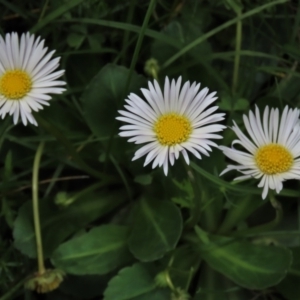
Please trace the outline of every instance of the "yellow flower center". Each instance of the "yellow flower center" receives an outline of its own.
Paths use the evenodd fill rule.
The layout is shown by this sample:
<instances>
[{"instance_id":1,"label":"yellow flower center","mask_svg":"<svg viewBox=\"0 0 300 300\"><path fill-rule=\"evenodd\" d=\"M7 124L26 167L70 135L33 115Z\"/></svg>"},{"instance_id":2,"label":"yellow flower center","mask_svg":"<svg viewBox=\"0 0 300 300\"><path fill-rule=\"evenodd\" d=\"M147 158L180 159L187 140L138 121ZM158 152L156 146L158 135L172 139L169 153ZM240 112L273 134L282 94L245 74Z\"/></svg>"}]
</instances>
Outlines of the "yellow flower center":
<instances>
[{"instance_id":1,"label":"yellow flower center","mask_svg":"<svg viewBox=\"0 0 300 300\"><path fill-rule=\"evenodd\" d=\"M169 113L159 117L154 126L154 130L157 136L158 141L165 146L171 146L176 144L180 144L186 141L189 137L191 133L192 129L190 121L184 116L179 115L175 113Z\"/></svg>"},{"instance_id":2,"label":"yellow flower center","mask_svg":"<svg viewBox=\"0 0 300 300\"><path fill-rule=\"evenodd\" d=\"M12 70L6 71L2 77L0 77L0 95L4 95L7 99L10 99L17 100L22 98L31 90L32 86L32 82L30 77L26 72L16 69L18 70Z\"/></svg>"},{"instance_id":3,"label":"yellow flower center","mask_svg":"<svg viewBox=\"0 0 300 300\"><path fill-rule=\"evenodd\" d=\"M258 167L263 173L269 175L286 172L290 169L293 163L293 157L289 150L282 146L277 144L269 144L258 149L255 155L255 160Z\"/></svg>"}]
</instances>

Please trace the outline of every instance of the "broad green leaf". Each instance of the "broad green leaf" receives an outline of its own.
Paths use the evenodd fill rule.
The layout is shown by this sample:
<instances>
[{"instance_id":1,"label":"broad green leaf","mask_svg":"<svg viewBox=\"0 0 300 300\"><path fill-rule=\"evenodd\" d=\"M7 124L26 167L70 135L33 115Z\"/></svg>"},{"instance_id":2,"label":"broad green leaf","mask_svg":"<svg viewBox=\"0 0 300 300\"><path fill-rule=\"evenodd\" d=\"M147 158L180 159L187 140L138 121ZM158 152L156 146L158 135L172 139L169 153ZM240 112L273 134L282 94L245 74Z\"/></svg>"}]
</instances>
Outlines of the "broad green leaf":
<instances>
[{"instance_id":1,"label":"broad green leaf","mask_svg":"<svg viewBox=\"0 0 300 300\"><path fill-rule=\"evenodd\" d=\"M287 248L281 247L260 245L241 240L236 240L231 238L216 236L207 236L209 241L206 241L199 247L200 253L207 263L214 269L223 274L237 284L249 289L264 289L275 285L285 277L290 266L292 259L291 253ZM202 231L198 233L200 236L206 233Z\"/></svg>"},{"instance_id":2,"label":"broad green leaf","mask_svg":"<svg viewBox=\"0 0 300 300\"><path fill-rule=\"evenodd\" d=\"M297 248L291 248L291 250L293 254L293 262L287 276L276 286L277 290L288 300L299 300L300 298L300 284L299 286L300 278L300 247L295 247Z\"/></svg>"},{"instance_id":3,"label":"broad green leaf","mask_svg":"<svg viewBox=\"0 0 300 300\"><path fill-rule=\"evenodd\" d=\"M154 279L155 274L151 274L151 272L147 269L145 265L139 263L129 267L123 269L114 277L110 281L107 288L104 293L104 300L127 300L131 299L138 300L170 300L170 294L165 290L156 288L156 285Z\"/></svg>"},{"instance_id":4,"label":"broad green leaf","mask_svg":"<svg viewBox=\"0 0 300 300\"><path fill-rule=\"evenodd\" d=\"M133 93L138 91L145 83L145 78L134 73L127 91L125 91L127 79L129 75L129 70L124 67L111 64L108 64L100 70L98 74L95 76L82 96L83 100L83 106L86 120L92 131L100 137L108 137L113 133L112 131L114 122L117 115L117 109L120 108L122 103L124 103L124 99L127 95L127 92Z\"/></svg>"},{"instance_id":5,"label":"broad green leaf","mask_svg":"<svg viewBox=\"0 0 300 300\"><path fill-rule=\"evenodd\" d=\"M174 203L169 201L147 200L142 199L135 211L133 227L130 234L128 242L129 248L135 257L142 261L152 261L161 258L170 250L174 249L180 237L182 230L182 218L179 210Z\"/></svg>"},{"instance_id":6,"label":"broad green leaf","mask_svg":"<svg viewBox=\"0 0 300 300\"><path fill-rule=\"evenodd\" d=\"M54 252L51 258L52 263L58 268L63 270L68 273L78 275L106 274L114 269L131 261L132 257L127 248L126 242L128 231L126 227L114 225L102 225L104 226L97 227L82 235L74 238L60 245Z\"/></svg>"},{"instance_id":7,"label":"broad green leaf","mask_svg":"<svg viewBox=\"0 0 300 300\"><path fill-rule=\"evenodd\" d=\"M173 298L170 298L170 291L166 289L158 289L158 288L146 294L135 297L130 300L154 300L152 299L159 300L169 300Z\"/></svg>"},{"instance_id":8,"label":"broad green leaf","mask_svg":"<svg viewBox=\"0 0 300 300\"><path fill-rule=\"evenodd\" d=\"M52 199L45 200L47 199L40 200L40 214L42 234L44 249L44 253L45 257L49 257L55 248L69 236L91 222L101 217L109 212L126 200L122 191L116 193L104 194L94 193L86 194L74 203L65 208L61 209L54 205ZM32 206L31 202L26 202L20 209L14 224L14 229L13 234L15 242L15 247L24 254L32 258L36 258L36 246L33 222L32 210Z\"/></svg>"}]
</instances>

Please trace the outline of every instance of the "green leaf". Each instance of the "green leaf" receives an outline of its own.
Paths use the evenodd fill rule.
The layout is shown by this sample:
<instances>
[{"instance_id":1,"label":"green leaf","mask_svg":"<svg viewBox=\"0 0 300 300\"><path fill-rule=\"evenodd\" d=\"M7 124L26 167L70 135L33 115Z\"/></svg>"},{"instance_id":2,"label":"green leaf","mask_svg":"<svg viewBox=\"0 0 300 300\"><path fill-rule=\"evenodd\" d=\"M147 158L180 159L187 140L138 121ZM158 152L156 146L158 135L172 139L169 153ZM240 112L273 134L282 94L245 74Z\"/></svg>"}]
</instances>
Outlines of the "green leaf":
<instances>
[{"instance_id":1,"label":"green leaf","mask_svg":"<svg viewBox=\"0 0 300 300\"><path fill-rule=\"evenodd\" d=\"M71 32L67 37L67 42L70 47L77 49L80 47L83 42L85 38L85 35L77 33L75 33Z\"/></svg>"},{"instance_id":2,"label":"green leaf","mask_svg":"<svg viewBox=\"0 0 300 300\"><path fill-rule=\"evenodd\" d=\"M179 210L174 203L168 201L148 200L142 199L135 211L133 227L130 234L128 242L129 248L135 257L142 261L152 261L161 258L170 250L174 249L180 237L182 230L182 218Z\"/></svg>"},{"instance_id":3,"label":"green leaf","mask_svg":"<svg viewBox=\"0 0 300 300\"><path fill-rule=\"evenodd\" d=\"M249 101L245 100L247 99L236 97L238 98L232 98L230 95L226 94L223 97L222 95L221 101L219 105L219 107L221 110L230 111L245 111L249 106Z\"/></svg>"},{"instance_id":4,"label":"green leaf","mask_svg":"<svg viewBox=\"0 0 300 300\"><path fill-rule=\"evenodd\" d=\"M178 52L178 46L180 46L180 49L187 45L192 41L203 34L199 25L191 22L187 18L184 20L179 21L181 22L175 21L171 22L163 29L162 33L168 38L173 38L177 40L177 46L167 44L163 41L157 40L153 43L152 52L152 56L156 59L161 63L165 61L170 57L171 57ZM199 61L204 56L206 60L210 57L209 55L211 52L211 47L207 41L194 48L189 54L198 59Z\"/></svg>"},{"instance_id":5,"label":"green leaf","mask_svg":"<svg viewBox=\"0 0 300 300\"><path fill-rule=\"evenodd\" d=\"M12 157L12 153L13 152L9 151L6 156L5 161L4 168L3 181L8 182L12 175L13 164L12 161L13 163Z\"/></svg>"},{"instance_id":6,"label":"green leaf","mask_svg":"<svg viewBox=\"0 0 300 300\"><path fill-rule=\"evenodd\" d=\"M220 26L216 27L202 35L201 35L197 38L184 47L174 55L164 62L162 68L166 68L179 58L192 49L205 41L212 36L234 24L236 24L237 21L242 20L258 13L275 5L277 5L286 2L286 0L279 0L277 1L273 1L270 3L258 6L253 9L248 11L240 16L237 16L237 17L227 21L227 22L221 24Z\"/></svg>"},{"instance_id":7,"label":"green leaf","mask_svg":"<svg viewBox=\"0 0 300 300\"><path fill-rule=\"evenodd\" d=\"M296 248L291 248L291 250L293 254L293 262L288 274L277 286L277 290L288 300L299 300L300 298L300 287L299 283L300 279L300 247L294 247Z\"/></svg>"},{"instance_id":8,"label":"green leaf","mask_svg":"<svg viewBox=\"0 0 300 300\"><path fill-rule=\"evenodd\" d=\"M100 71L93 79L87 89L82 96L83 100L83 106L86 120L92 131L100 137L109 137L112 133L113 126L117 114L117 110L124 101L124 97L126 97L125 85L130 71L124 67L111 64L108 64L100 70ZM145 83L145 79L135 73L133 73L131 82L127 90L133 93L138 91Z\"/></svg>"},{"instance_id":9,"label":"green leaf","mask_svg":"<svg viewBox=\"0 0 300 300\"><path fill-rule=\"evenodd\" d=\"M132 300L154 300L152 299L159 300L170 300L170 293L168 290L164 289L157 289L149 293L139 296L132 298Z\"/></svg>"},{"instance_id":10,"label":"green leaf","mask_svg":"<svg viewBox=\"0 0 300 300\"><path fill-rule=\"evenodd\" d=\"M172 201L181 207L183 207L190 208L193 204L194 192L190 181L188 180L183 180L182 182L176 181L178 180L173 179L174 184L179 188L179 190L183 192L181 196L178 192L176 197L172 197Z\"/></svg>"},{"instance_id":11,"label":"green leaf","mask_svg":"<svg viewBox=\"0 0 300 300\"><path fill-rule=\"evenodd\" d=\"M0 200L2 201L2 205L1 209L0 216L4 216L6 222L10 228L13 228L13 225L16 213L15 210L12 209L12 204L8 201L6 197L4 197Z\"/></svg>"},{"instance_id":12,"label":"green leaf","mask_svg":"<svg viewBox=\"0 0 300 300\"><path fill-rule=\"evenodd\" d=\"M104 194L94 193L86 194L80 198L74 203L64 209L60 209L54 205L52 199L48 200L44 199L40 201L40 212L41 226L45 257L49 257L56 247L69 236L96 219L106 214L127 199L124 196L124 192L120 192L116 193ZM19 209L18 216L15 221L13 234L15 242L15 247L24 254L32 258L36 258L36 244L33 224L32 207L31 202L27 202Z\"/></svg>"},{"instance_id":13,"label":"green leaf","mask_svg":"<svg viewBox=\"0 0 300 300\"><path fill-rule=\"evenodd\" d=\"M74 238L60 245L54 252L51 259L52 263L58 268L67 272L67 273L79 275L106 274L114 269L131 261L132 257L127 249L126 240L128 231L127 227L114 225L102 225L104 226L97 227L82 235Z\"/></svg>"},{"instance_id":14,"label":"green leaf","mask_svg":"<svg viewBox=\"0 0 300 300\"><path fill-rule=\"evenodd\" d=\"M148 269L142 264L134 264L133 266L124 268L114 277L110 281L107 288L104 293L104 300L127 300L131 299L138 300L169 300L170 296L169 292L163 289L157 289L154 281L154 277Z\"/></svg>"},{"instance_id":15,"label":"green leaf","mask_svg":"<svg viewBox=\"0 0 300 300\"><path fill-rule=\"evenodd\" d=\"M230 279L239 285L249 289L264 289L277 284L279 282L285 277L292 260L291 252L287 248L274 246L269 246L253 244L249 242L236 240L231 238L207 235L209 242L207 244L203 243L199 249L202 256L210 266ZM200 237L204 233L202 230Z\"/></svg>"},{"instance_id":16,"label":"green leaf","mask_svg":"<svg viewBox=\"0 0 300 300\"><path fill-rule=\"evenodd\" d=\"M153 179L151 175L149 174L145 174L147 175L139 175L134 178L134 182L138 183L142 185L148 185L152 183L152 179Z\"/></svg>"}]
</instances>

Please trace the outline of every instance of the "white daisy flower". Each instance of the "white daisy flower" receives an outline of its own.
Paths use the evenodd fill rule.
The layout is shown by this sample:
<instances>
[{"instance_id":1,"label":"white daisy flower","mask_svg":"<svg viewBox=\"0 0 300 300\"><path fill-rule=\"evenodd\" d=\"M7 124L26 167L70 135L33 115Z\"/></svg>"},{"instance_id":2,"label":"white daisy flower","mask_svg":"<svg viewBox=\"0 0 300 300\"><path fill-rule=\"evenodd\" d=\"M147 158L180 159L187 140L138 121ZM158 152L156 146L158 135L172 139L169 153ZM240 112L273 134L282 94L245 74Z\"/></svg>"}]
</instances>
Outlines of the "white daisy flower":
<instances>
[{"instance_id":1,"label":"white daisy flower","mask_svg":"<svg viewBox=\"0 0 300 300\"><path fill-rule=\"evenodd\" d=\"M195 82L191 85L189 81L184 84L181 89L181 77L176 81L173 79L171 83L166 76L163 93L156 79L153 84L148 82L149 89L140 89L147 101L145 101L135 94L131 93L125 101L129 104L124 107L128 110L120 110L117 119L130 124L120 127L121 132L118 134L123 137L132 137L127 141L139 144L147 143L142 147L136 151L133 160L135 160L147 154L145 161L144 166L153 161L152 168L162 165L166 176L168 172L168 163L173 164L181 152L187 164L189 164L189 160L188 151L195 155L198 159L202 159L200 153L209 156L208 151L212 150L210 146L219 147L209 139L219 139L223 137L214 133L224 130L225 126L215 123L224 119L224 113L220 113L212 114L218 109L217 105L208 109L206 108L216 100L215 92L208 94L208 88L200 89L200 83L196 84Z\"/></svg>"},{"instance_id":2,"label":"white daisy flower","mask_svg":"<svg viewBox=\"0 0 300 300\"><path fill-rule=\"evenodd\" d=\"M27 121L37 126L37 123L31 112L43 109L43 105L49 105L48 101L52 98L48 94L61 94L65 89L57 86L65 85L65 81L57 81L56 79L63 75L64 70L53 72L59 65L60 58L51 59L55 51L51 51L46 55L48 48L44 46L44 41L38 37L35 39L34 35L30 35L30 33L22 34L20 40L17 33L7 33L4 40L0 35L0 114L3 120L6 114L13 115L13 121L16 125L20 116L24 125L27 125Z\"/></svg>"},{"instance_id":3,"label":"white daisy flower","mask_svg":"<svg viewBox=\"0 0 300 300\"><path fill-rule=\"evenodd\" d=\"M270 112L268 106L264 109L263 120L261 121L259 109L255 107L255 114L250 111L249 116L244 115L243 118L246 129L251 139L245 136L234 121L232 129L239 139L233 141L231 148L223 146L219 147L227 157L239 164L237 165L228 165L226 169L219 175L221 175L231 170L236 170L245 175L235 178L235 180L242 180L252 178L261 179L258 187L263 187L262 198L265 199L269 189L274 190L278 193L282 190L283 186L282 182L289 179L300 179L300 144L300 128L299 119L300 109L289 109L287 105L284 109L280 121L279 116L279 110L272 108ZM232 146L235 144L239 144L245 148L247 152L239 151Z\"/></svg>"}]
</instances>

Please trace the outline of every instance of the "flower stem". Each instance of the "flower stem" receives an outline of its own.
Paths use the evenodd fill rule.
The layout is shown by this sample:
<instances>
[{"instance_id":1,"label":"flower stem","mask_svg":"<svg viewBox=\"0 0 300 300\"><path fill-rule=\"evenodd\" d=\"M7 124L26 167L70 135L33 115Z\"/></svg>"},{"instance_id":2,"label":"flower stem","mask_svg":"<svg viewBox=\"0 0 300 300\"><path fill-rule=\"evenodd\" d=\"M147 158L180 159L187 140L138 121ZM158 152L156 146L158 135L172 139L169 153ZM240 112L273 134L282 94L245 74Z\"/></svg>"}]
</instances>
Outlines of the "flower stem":
<instances>
[{"instance_id":1,"label":"flower stem","mask_svg":"<svg viewBox=\"0 0 300 300\"><path fill-rule=\"evenodd\" d=\"M40 161L44 146L44 142L41 142L39 145L35 155L33 167L32 184L32 191L33 211L34 225L36 240L37 253L38 267L38 272L40 275L44 273L45 272L45 268L43 254L42 237L41 233L40 220L39 212L38 195L38 181L39 169Z\"/></svg>"},{"instance_id":2,"label":"flower stem","mask_svg":"<svg viewBox=\"0 0 300 300\"><path fill-rule=\"evenodd\" d=\"M199 183L201 182L196 182L194 175L191 168L187 165L184 162L188 176L189 179L192 185L194 193L194 197L193 198L194 202L193 205L190 210L190 217L187 221L185 225L188 228L193 228L198 222L200 217L201 211L201 205L202 193L200 189L201 184Z\"/></svg>"},{"instance_id":3,"label":"flower stem","mask_svg":"<svg viewBox=\"0 0 300 300\"><path fill-rule=\"evenodd\" d=\"M280 203L277 201L272 193L271 192L269 196L270 198L270 202L273 207L274 207L276 215L274 219L274 220L271 221L267 223L260 225L247 229L241 231L237 231L234 235L238 236L242 235L243 236L250 234L258 233L271 230L275 227L281 222L283 215L282 207Z\"/></svg>"},{"instance_id":4,"label":"flower stem","mask_svg":"<svg viewBox=\"0 0 300 300\"><path fill-rule=\"evenodd\" d=\"M242 21L240 17L241 17L241 9L237 9L237 18L239 18L236 24L236 35L235 54L234 67L233 74L233 78L232 89L233 95L236 91L238 83L239 69L240 59L240 55L242 39Z\"/></svg>"},{"instance_id":5,"label":"flower stem","mask_svg":"<svg viewBox=\"0 0 300 300\"><path fill-rule=\"evenodd\" d=\"M244 220L254 211L259 207L265 203L260 199L256 201L250 197L244 197L246 198L240 200L238 204L232 207L227 213L223 222L219 228L218 233L219 234L226 234L234 228L238 223Z\"/></svg>"},{"instance_id":6,"label":"flower stem","mask_svg":"<svg viewBox=\"0 0 300 300\"><path fill-rule=\"evenodd\" d=\"M148 8L142 25L139 33L137 42L133 53L131 62L129 70L129 74L125 85L125 96L127 93L128 89L130 85L132 75L135 68L140 51L143 39L144 39L145 33L146 30L151 16L156 5L157 0L151 0L148 6Z\"/></svg>"}]
</instances>

